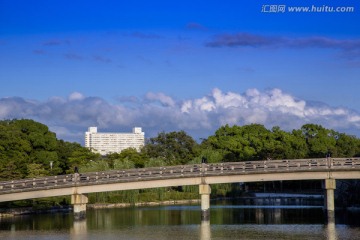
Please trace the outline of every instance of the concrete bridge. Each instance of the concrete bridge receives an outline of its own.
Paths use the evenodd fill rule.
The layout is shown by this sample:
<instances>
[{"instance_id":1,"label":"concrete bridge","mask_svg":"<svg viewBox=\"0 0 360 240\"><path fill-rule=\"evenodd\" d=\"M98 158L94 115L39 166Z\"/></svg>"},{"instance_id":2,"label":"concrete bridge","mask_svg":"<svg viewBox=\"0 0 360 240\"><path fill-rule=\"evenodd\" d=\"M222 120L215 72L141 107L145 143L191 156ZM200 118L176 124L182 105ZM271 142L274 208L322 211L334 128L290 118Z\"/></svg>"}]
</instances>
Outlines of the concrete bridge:
<instances>
[{"instance_id":1,"label":"concrete bridge","mask_svg":"<svg viewBox=\"0 0 360 240\"><path fill-rule=\"evenodd\" d=\"M58 196L71 195L71 201L74 206L74 213L76 218L84 217L88 200L85 194L89 193L113 191L191 185L198 185L201 198L202 221L209 221L210 197L211 189L210 185L222 183L251 182L291 180L323 180L326 191L324 204L330 216L334 216L334 193L337 179L360 179L360 158L319 158L313 159L271 160L244 162L231 162L211 164L198 164L132 169L64 175L0 182L0 202Z\"/></svg>"}]
</instances>

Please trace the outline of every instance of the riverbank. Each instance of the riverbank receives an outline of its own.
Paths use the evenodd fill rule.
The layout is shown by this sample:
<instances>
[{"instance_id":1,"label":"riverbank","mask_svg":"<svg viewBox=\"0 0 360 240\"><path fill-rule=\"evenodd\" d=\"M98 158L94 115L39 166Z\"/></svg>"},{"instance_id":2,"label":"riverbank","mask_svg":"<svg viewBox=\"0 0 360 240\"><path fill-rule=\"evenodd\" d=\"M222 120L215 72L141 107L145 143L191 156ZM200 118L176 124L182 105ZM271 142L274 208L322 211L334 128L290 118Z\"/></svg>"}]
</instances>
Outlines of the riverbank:
<instances>
[{"instance_id":1,"label":"riverbank","mask_svg":"<svg viewBox=\"0 0 360 240\"><path fill-rule=\"evenodd\" d=\"M171 200L155 202L150 202L128 203L105 203L87 204L87 209L95 209L116 208L124 208L134 206L161 206L172 205L195 204L200 204L200 199L192 199L190 200ZM35 209L31 207L16 208L6 209L0 209L0 218L4 218L17 216L21 215L42 214L52 213L65 212L71 212L73 209L72 204L67 206L59 206L46 209Z\"/></svg>"},{"instance_id":2,"label":"riverbank","mask_svg":"<svg viewBox=\"0 0 360 240\"><path fill-rule=\"evenodd\" d=\"M87 209L101 209L120 208L144 206L162 206L171 205L200 204L202 200L198 199L187 199L183 200L174 200L156 201L148 202L126 203L101 203L87 204ZM6 209L7 208L0 209L0 218L12 217L22 215L41 214L45 214L59 212L70 212L74 209L72 205L59 205L55 206L47 207L42 206L41 208L27 207L12 208ZM263 199L272 198L314 198L312 197L318 198L322 196L318 195L295 194L254 193L248 193L237 199L253 199L257 201L253 202L247 202L243 204L250 205L255 204L262 205L265 203L261 202ZM220 198L218 199L211 199L212 201L221 200L227 200L235 198Z\"/></svg>"},{"instance_id":3,"label":"riverbank","mask_svg":"<svg viewBox=\"0 0 360 240\"><path fill-rule=\"evenodd\" d=\"M32 207L11 208L9 209L0 209L0 218L4 218L17 216L22 215L41 214L52 213L67 212L71 212L73 208L71 207L73 206L56 206L58 207L54 207L43 209L36 209Z\"/></svg>"},{"instance_id":4,"label":"riverbank","mask_svg":"<svg viewBox=\"0 0 360 240\"><path fill-rule=\"evenodd\" d=\"M249 200L247 199L257 200L254 202L244 202L245 205L280 205L282 204L287 205L290 203L278 202L269 204L264 202L264 199L270 199L268 198L279 199L300 199L319 200L323 200L323 196L316 194L295 194L281 193L283 194L275 193L252 193L245 196L240 197L235 199ZM190 199L186 200L171 200L151 202L125 203L103 203L87 204L87 209L102 209L121 208L125 208L135 206L135 207L150 206L160 206L183 205L187 205L185 204L193 205L202 203L200 199ZM72 212L73 208L72 205L66 205L64 206L55 206L50 208L38 209L30 207L15 208L5 209L0 209L0 218L5 218L17 216L22 215L41 214L45 214L63 212L67 213ZM360 207L355 206L345 208L349 211L360 211ZM223 198L219 199L212 199L212 201L221 200L229 200L235 198ZM299 204L299 202L294 202L295 204Z\"/></svg>"},{"instance_id":5,"label":"riverbank","mask_svg":"<svg viewBox=\"0 0 360 240\"><path fill-rule=\"evenodd\" d=\"M173 205L192 204L198 204L201 202L200 199L194 199L190 200L171 200L155 202L142 202L136 203L130 204L132 203L126 203L100 204L87 204L87 208L91 209L95 209L114 208L121 208L135 206L154 206Z\"/></svg>"}]
</instances>

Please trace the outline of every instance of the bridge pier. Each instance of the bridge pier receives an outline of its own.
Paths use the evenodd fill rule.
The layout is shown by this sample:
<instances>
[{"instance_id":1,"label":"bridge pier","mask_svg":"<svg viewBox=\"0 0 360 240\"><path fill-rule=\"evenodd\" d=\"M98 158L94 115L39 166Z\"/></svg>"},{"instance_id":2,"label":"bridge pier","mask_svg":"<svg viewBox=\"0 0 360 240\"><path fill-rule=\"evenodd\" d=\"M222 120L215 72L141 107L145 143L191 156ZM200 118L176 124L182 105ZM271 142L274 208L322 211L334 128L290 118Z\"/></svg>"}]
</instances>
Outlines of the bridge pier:
<instances>
[{"instance_id":1,"label":"bridge pier","mask_svg":"<svg viewBox=\"0 0 360 240\"><path fill-rule=\"evenodd\" d=\"M73 204L73 208L74 216L75 220L79 220L87 218L86 217L86 204L88 203L88 199L87 196L80 194L74 194L72 195L71 196L71 204Z\"/></svg>"},{"instance_id":2,"label":"bridge pier","mask_svg":"<svg viewBox=\"0 0 360 240\"><path fill-rule=\"evenodd\" d=\"M336 180L334 179L325 179L325 186L326 192L324 204L327 211L327 219L329 223L331 223L335 222L335 208L334 191L336 188Z\"/></svg>"},{"instance_id":3,"label":"bridge pier","mask_svg":"<svg viewBox=\"0 0 360 240\"><path fill-rule=\"evenodd\" d=\"M211 190L210 185L206 184L203 184L199 185L199 193L201 196L201 221L210 221L210 198Z\"/></svg>"}]
</instances>

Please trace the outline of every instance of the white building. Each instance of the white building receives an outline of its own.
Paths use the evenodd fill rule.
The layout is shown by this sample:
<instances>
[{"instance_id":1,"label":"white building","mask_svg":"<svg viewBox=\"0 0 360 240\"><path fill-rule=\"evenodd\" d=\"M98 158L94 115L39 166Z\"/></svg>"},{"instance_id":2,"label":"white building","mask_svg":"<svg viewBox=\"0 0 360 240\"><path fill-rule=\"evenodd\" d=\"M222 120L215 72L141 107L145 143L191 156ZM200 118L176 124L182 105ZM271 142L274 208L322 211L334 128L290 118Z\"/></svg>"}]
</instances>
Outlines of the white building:
<instances>
[{"instance_id":1,"label":"white building","mask_svg":"<svg viewBox=\"0 0 360 240\"><path fill-rule=\"evenodd\" d=\"M145 137L145 133L143 132L141 127L134 127L132 133L105 133L97 132L97 127L89 127L87 132L85 132L85 147L90 148L94 152L102 154L100 155L105 155L111 153L120 152L127 148L134 148L139 151L142 146L144 146Z\"/></svg>"}]
</instances>

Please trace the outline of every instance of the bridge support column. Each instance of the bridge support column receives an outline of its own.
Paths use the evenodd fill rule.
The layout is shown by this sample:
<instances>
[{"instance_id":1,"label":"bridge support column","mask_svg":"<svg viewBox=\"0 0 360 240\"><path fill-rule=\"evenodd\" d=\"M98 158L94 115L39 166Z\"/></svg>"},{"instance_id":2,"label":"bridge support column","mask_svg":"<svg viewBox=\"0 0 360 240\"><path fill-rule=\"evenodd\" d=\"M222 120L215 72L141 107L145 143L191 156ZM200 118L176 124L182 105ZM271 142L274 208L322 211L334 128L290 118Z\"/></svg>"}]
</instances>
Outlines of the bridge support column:
<instances>
[{"instance_id":1,"label":"bridge support column","mask_svg":"<svg viewBox=\"0 0 360 240\"><path fill-rule=\"evenodd\" d=\"M80 194L73 194L71 197L71 204L73 204L73 206L74 216L75 220L80 220L85 218L86 216L86 204L88 203L88 199L87 196Z\"/></svg>"},{"instance_id":2,"label":"bridge support column","mask_svg":"<svg viewBox=\"0 0 360 240\"><path fill-rule=\"evenodd\" d=\"M326 192L325 201L325 208L327 211L327 218L329 223L335 222L335 206L334 191L336 188L336 180L334 179L325 179L325 186Z\"/></svg>"},{"instance_id":3,"label":"bridge support column","mask_svg":"<svg viewBox=\"0 0 360 240\"><path fill-rule=\"evenodd\" d=\"M206 184L203 184L199 185L199 193L201 196L201 221L210 221L210 198L211 190L210 185Z\"/></svg>"}]
</instances>

